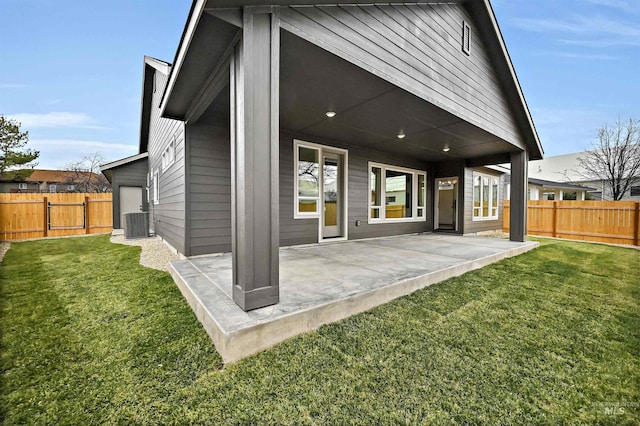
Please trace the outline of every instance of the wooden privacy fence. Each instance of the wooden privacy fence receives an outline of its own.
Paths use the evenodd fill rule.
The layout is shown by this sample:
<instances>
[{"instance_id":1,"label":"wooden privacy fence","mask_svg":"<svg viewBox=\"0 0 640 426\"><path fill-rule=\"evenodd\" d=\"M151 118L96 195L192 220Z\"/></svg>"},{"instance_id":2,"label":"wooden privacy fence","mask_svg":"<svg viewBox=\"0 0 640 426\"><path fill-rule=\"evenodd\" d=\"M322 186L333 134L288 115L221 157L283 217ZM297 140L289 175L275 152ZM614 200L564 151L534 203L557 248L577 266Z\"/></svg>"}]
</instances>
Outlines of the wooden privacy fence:
<instances>
[{"instance_id":1,"label":"wooden privacy fence","mask_svg":"<svg viewBox=\"0 0 640 426\"><path fill-rule=\"evenodd\" d=\"M640 203L631 201L559 201L531 200L528 203L527 231L528 235L536 235L607 243L639 245L640 209ZM509 201L505 201L503 229L509 231L509 214L510 210Z\"/></svg>"},{"instance_id":2,"label":"wooden privacy fence","mask_svg":"<svg viewBox=\"0 0 640 426\"><path fill-rule=\"evenodd\" d=\"M53 237L111 232L112 228L112 193L62 193L58 194L50 193L13 193L11 194L0 194L0 240L19 240L32 238Z\"/></svg>"}]
</instances>

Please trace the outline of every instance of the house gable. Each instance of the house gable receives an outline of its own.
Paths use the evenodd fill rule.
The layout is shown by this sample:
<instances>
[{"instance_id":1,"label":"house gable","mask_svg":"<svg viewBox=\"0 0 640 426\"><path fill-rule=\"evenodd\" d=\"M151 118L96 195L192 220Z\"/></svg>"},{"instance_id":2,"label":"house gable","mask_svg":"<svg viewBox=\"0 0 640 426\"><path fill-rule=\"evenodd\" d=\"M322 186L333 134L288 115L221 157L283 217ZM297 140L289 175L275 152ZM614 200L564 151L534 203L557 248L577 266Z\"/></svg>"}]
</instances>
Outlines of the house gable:
<instances>
[{"instance_id":1,"label":"house gable","mask_svg":"<svg viewBox=\"0 0 640 426\"><path fill-rule=\"evenodd\" d=\"M159 101L155 95L157 93L162 94L166 85L166 80L170 72L172 66L168 63L145 55L144 61L143 74L143 86L141 100L141 123L140 130L139 153L143 153L147 151L148 145L149 132L153 106L158 107Z\"/></svg>"},{"instance_id":2,"label":"house gable","mask_svg":"<svg viewBox=\"0 0 640 426\"><path fill-rule=\"evenodd\" d=\"M438 4L350 6L285 7L279 10L282 27L346 60L359 66L389 82L520 148L525 148L525 142L495 71L484 43L476 29L472 16L461 4L442 3ZM471 31L469 55L464 53L462 47L463 22L468 24Z\"/></svg>"},{"instance_id":3,"label":"house gable","mask_svg":"<svg viewBox=\"0 0 640 426\"><path fill-rule=\"evenodd\" d=\"M530 159L542 159L543 151L489 0L461 0L446 2L428 2L407 4L393 3L381 4L358 0L348 2L333 2L329 0L301 0L294 2L283 0L195 0L177 52L162 106L164 116L185 119L190 105L185 99L185 94L197 93L198 87L190 77L195 71L191 68L212 69L224 63L226 49L205 49L206 53L203 58L201 45L208 40L230 40L241 29L243 9L269 11L279 26L382 78L416 96L474 126L480 132L486 131L495 137L495 141L510 144L512 153L525 148ZM465 28L469 29L469 56L463 50Z\"/></svg>"}]
</instances>

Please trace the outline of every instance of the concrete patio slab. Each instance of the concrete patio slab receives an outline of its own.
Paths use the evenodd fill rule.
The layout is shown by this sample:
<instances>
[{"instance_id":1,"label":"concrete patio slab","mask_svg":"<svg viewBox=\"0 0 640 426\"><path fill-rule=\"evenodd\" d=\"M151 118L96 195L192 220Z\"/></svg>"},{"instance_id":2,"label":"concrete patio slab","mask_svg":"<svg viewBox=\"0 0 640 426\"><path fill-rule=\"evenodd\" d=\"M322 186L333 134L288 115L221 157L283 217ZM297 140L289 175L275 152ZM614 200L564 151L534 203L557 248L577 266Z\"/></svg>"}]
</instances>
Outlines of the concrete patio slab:
<instances>
[{"instance_id":1,"label":"concrete patio slab","mask_svg":"<svg viewBox=\"0 0 640 426\"><path fill-rule=\"evenodd\" d=\"M442 234L420 234L284 248L280 248L280 303L244 313L232 300L232 281L231 254L195 257L171 262L169 269L176 283L214 343L225 363L233 362L274 345L292 336L316 329L322 325L346 318L438 282L522 253L537 247L538 243L532 242L519 243L495 238L462 236Z\"/></svg>"}]
</instances>

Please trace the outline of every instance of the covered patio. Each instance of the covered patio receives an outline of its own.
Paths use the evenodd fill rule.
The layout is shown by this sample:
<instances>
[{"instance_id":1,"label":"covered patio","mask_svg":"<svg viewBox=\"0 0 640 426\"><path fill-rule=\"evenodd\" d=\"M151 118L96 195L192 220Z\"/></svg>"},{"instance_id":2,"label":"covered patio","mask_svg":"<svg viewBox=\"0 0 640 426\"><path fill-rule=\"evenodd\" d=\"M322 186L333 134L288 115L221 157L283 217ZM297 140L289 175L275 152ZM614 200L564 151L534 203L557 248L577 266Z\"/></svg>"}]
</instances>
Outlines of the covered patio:
<instances>
[{"instance_id":1,"label":"covered patio","mask_svg":"<svg viewBox=\"0 0 640 426\"><path fill-rule=\"evenodd\" d=\"M364 311L438 282L525 252L537 246L535 242L516 242L498 238L463 236L448 234L427 233L281 248L279 252L280 300L278 304L246 312L233 301L232 254L198 256L171 262L170 272L181 291L214 343L225 362L233 362L274 345L288 338Z\"/></svg>"}]
</instances>

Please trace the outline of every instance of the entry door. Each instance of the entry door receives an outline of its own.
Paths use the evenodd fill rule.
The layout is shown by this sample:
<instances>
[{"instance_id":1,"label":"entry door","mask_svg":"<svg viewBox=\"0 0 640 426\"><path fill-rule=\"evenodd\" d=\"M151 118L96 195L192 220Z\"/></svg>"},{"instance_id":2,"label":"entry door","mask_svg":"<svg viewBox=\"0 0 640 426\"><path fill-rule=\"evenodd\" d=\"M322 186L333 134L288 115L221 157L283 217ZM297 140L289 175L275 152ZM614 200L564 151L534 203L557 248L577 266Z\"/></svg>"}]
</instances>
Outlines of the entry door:
<instances>
[{"instance_id":1,"label":"entry door","mask_svg":"<svg viewBox=\"0 0 640 426\"><path fill-rule=\"evenodd\" d=\"M325 152L323 155L323 180L322 185L323 189L322 206L322 213L321 235L322 239L335 238L344 236L344 223L342 214L344 198L343 189L343 181L344 177L343 166L343 156L339 154Z\"/></svg>"},{"instance_id":2,"label":"entry door","mask_svg":"<svg viewBox=\"0 0 640 426\"><path fill-rule=\"evenodd\" d=\"M437 225L436 229L447 230L457 230L457 204L458 182L457 178L453 178L437 179Z\"/></svg>"}]
</instances>

